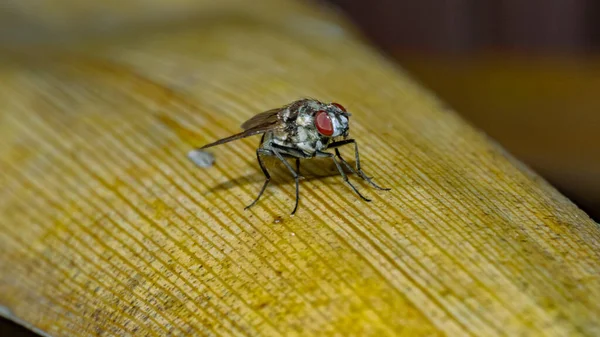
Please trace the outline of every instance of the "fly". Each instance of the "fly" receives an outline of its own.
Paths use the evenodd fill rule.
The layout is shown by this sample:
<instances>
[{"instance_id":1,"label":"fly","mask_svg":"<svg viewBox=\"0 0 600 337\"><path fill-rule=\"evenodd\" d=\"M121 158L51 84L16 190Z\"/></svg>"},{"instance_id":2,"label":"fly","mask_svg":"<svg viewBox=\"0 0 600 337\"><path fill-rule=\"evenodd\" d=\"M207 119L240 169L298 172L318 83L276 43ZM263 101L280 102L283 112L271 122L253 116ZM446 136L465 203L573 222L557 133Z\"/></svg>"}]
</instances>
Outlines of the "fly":
<instances>
[{"instance_id":1,"label":"fly","mask_svg":"<svg viewBox=\"0 0 600 337\"><path fill-rule=\"evenodd\" d=\"M248 209L257 203L267 187L271 177L263 162L262 156L270 156L278 158L286 167L295 179L295 204L292 215L297 211L299 198L300 159L308 159L318 157L331 158L343 179L359 197L366 201L372 201L363 196L349 180L341 165L343 165L351 172L359 176L375 188L381 190L390 190L377 185L361 169L359 153L357 142L353 139L349 139L349 119L350 115L342 105L335 103L324 103L314 99L300 99L282 107L270 110L257 114L241 125L244 131L203 146L199 149L204 149L254 135L262 135L258 148L256 152L258 163L265 176L265 180L259 193L255 200L244 209ZM339 147L350 144L354 145L356 169L351 166L341 155ZM295 170L285 158L294 158L296 166ZM324 151L328 149L335 149L335 154Z\"/></svg>"}]
</instances>

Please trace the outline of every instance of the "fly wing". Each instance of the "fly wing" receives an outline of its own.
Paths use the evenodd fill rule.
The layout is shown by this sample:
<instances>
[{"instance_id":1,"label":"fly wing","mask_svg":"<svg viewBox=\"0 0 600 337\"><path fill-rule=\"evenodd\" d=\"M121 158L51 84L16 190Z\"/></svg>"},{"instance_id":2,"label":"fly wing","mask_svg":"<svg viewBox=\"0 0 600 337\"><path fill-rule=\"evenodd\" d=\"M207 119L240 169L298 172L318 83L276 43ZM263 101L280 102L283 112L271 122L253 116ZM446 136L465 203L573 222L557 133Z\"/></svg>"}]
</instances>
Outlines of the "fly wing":
<instances>
[{"instance_id":1,"label":"fly wing","mask_svg":"<svg viewBox=\"0 0 600 337\"><path fill-rule=\"evenodd\" d=\"M259 127L254 128L250 129L244 131L225 138L223 138L212 143L200 147L200 149L204 149L236 140L263 133L273 129L276 125L275 126Z\"/></svg>"},{"instance_id":2,"label":"fly wing","mask_svg":"<svg viewBox=\"0 0 600 337\"><path fill-rule=\"evenodd\" d=\"M280 114L285 108L278 108L269 110L258 114L252 117L241 125L242 129L246 130L254 128L258 126L276 124L280 122Z\"/></svg>"},{"instance_id":3,"label":"fly wing","mask_svg":"<svg viewBox=\"0 0 600 337\"><path fill-rule=\"evenodd\" d=\"M257 126L269 125L272 124L279 125L283 123L286 123L291 120L295 120L298 115L298 109L302 106L306 104L306 102L312 100L304 98L293 102L284 106L266 111L258 114L254 116L242 124L241 127L245 130L253 128Z\"/></svg>"},{"instance_id":4,"label":"fly wing","mask_svg":"<svg viewBox=\"0 0 600 337\"><path fill-rule=\"evenodd\" d=\"M199 149L204 149L243 138L264 133L285 125L285 119L295 119L298 113L297 108L306 102L306 98L302 100L299 100L285 106L260 113L252 117L242 124L241 126L244 131L203 146Z\"/></svg>"},{"instance_id":5,"label":"fly wing","mask_svg":"<svg viewBox=\"0 0 600 337\"><path fill-rule=\"evenodd\" d=\"M216 141L212 143L203 146L199 149L203 149L214 146L251 136L263 133L276 128L282 124L279 114L283 108L277 108L257 114L242 124L244 131Z\"/></svg>"}]
</instances>

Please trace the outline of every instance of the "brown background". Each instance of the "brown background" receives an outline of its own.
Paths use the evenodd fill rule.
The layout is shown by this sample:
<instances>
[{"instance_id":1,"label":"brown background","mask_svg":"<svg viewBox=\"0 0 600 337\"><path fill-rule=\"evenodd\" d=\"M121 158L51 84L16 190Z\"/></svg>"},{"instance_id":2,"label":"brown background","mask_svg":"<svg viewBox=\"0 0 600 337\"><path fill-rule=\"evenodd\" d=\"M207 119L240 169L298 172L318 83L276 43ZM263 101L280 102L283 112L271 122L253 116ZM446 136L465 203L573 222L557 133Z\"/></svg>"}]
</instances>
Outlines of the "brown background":
<instances>
[{"instance_id":1,"label":"brown background","mask_svg":"<svg viewBox=\"0 0 600 337\"><path fill-rule=\"evenodd\" d=\"M593 0L492 0L488 1L474 0L433 0L411 1L385 0L364 1L360 0L329 0L349 14L374 41L389 49L409 49L422 51L449 52L470 52L481 49L527 51L542 53L580 53L598 49L600 28L599 19L600 2Z\"/></svg>"}]
</instances>

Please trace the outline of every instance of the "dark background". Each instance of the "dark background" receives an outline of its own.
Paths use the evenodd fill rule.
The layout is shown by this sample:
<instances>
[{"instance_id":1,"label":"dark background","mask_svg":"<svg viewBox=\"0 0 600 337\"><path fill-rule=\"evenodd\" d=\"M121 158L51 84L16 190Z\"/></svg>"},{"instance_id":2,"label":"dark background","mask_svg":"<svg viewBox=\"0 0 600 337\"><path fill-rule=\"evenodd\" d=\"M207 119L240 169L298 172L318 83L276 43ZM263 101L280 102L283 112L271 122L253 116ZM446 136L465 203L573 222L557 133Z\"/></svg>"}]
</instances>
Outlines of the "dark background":
<instances>
[{"instance_id":1,"label":"dark background","mask_svg":"<svg viewBox=\"0 0 600 337\"><path fill-rule=\"evenodd\" d=\"M477 50L524 51L540 53L579 53L598 50L600 45L600 2L596 0L423 0L416 1L387 0L328 0L345 11L374 41L387 49L400 49L433 52L472 52Z\"/></svg>"},{"instance_id":2,"label":"dark background","mask_svg":"<svg viewBox=\"0 0 600 337\"><path fill-rule=\"evenodd\" d=\"M369 0L321 0L337 6L347 14L373 43L394 58L420 81L452 106L468 120L489 134L519 158L537 171L596 219L600 219L600 107L600 58L596 55L600 48L600 0ZM8 322L0 320L0 336L36 336L24 329Z\"/></svg>"},{"instance_id":3,"label":"dark background","mask_svg":"<svg viewBox=\"0 0 600 337\"><path fill-rule=\"evenodd\" d=\"M377 0L370 1L352 0L322 0L341 9L376 46L396 60L426 87L433 91L470 122L495 139L514 155L544 177L597 221L600 221L600 56L600 2L596 0Z\"/></svg>"}]
</instances>

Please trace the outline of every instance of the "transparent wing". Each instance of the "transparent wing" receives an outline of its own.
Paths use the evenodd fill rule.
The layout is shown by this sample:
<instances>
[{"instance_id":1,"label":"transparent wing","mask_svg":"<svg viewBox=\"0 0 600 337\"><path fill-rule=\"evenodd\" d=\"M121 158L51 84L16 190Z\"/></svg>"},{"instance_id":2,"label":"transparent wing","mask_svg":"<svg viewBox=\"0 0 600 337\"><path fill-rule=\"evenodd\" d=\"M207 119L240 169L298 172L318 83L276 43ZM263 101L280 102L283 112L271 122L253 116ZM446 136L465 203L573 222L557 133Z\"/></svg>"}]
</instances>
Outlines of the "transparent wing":
<instances>
[{"instance_id":1,"label":"transparent wing","mask_svg":"<svg viewBox=\"0 0 600 337\"><path fill-rule=\"evenodd\" d=\"M279 119L280 113L286 108L284 107L282 108L278 108L266 111L258 114L252 117L241 125L242 129L246 130L255 128L256 127L268 125L275 124L280 122L280 117Z\"/></svg>"},{"instance_id":2,"label":"transparent wing","mask_svg":"<svg viewBox=\"0 0 600 337\"><path fill-rule=\"evenodd\" d=\"M236 140L247 137L259 134L264 133L277 127L277 124L273 124L271 125L263 126L259 126L254 128L248 129L241 132L225 138L223 138L212 143L203 146L199 149L203 149L211 147Z\"/></svg>"},{"instance_id":3,"label":"transparent wing","mask_svg":"<svg viewBox=\"0 0 600 337\"><path fill-rule=\"evenodd\" d=\"M241 126L244 131L216 141L212 143L203 146L199 149L203 149L214 146L251 136L263 133L276 128L283 123L279 118L279 114L282 110L282 108L277 108L260 113L254 116L245 122Z\"/></svg>"},{"instance_id":4,"label":"transparent wing","mask_svg":"<svg viewBox=\"0 0 600 337\"><path fill-rule=\"evenodd\" d=\"M297 104L301 101L297 101L285 106L263 112L253 116L241 125L241 126L244 131L216 141L212 143L203 146L199 149L203 149L214 146L251 136L267 132L283 125L284 123L282 114L286 109L290 108L295 104ZM292 112L296 111L294 108Z\"/></svg>"}]
</instances>

